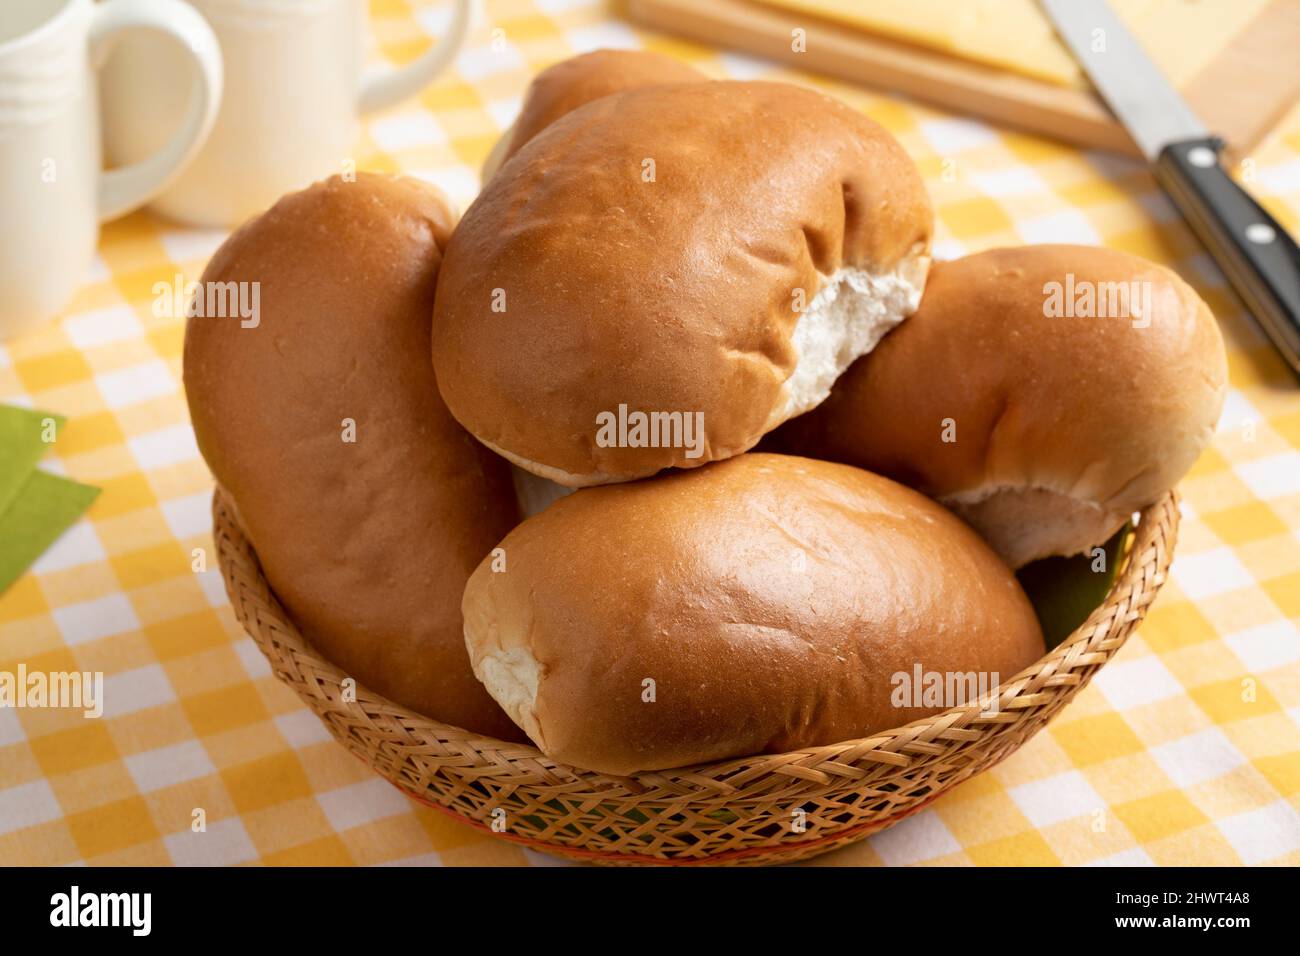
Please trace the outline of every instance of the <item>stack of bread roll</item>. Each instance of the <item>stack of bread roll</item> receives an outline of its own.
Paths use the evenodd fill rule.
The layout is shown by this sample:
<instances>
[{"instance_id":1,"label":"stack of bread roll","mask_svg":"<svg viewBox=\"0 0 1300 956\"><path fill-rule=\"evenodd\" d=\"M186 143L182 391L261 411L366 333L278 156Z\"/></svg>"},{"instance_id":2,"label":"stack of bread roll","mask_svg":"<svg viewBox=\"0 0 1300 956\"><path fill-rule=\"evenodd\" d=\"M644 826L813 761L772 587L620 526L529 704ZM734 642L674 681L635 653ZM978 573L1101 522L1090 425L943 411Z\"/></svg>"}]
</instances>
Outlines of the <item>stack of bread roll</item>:
<instances>
[{"instance_id":1,"label":"stack of bread roll","mask_svg":"<svg viewBox=\"0 0 1300 956\"><path fill-rule=\"evenodd\" d=\"M416 180L367 174L325 181L286 198L229 237L201 281L259 283L260 321L195 316L186 328L185 380L198 443L286 611L321 654L369 689L441 722L507 740L530 740L556 761L620 775L861 738L945 708L893 693L900 672L982 673L1008 680L1045 653L1041 627L1012 570L1042 557L1090 552L1173 486L1207 444L1223 403L1226 372L1221 336L1206 305L1172 271L1120 252L1074 245L1001 249L931 266L932 209L917 168L888 132L829 96L781 83L712 81L667 57L600 51L553 66L533 81L519 118L488 159L483 190L458 223L440 193ZM1134 291L1124 316L1051 301L1055 288Z\"/></svg>"}]
</instances>

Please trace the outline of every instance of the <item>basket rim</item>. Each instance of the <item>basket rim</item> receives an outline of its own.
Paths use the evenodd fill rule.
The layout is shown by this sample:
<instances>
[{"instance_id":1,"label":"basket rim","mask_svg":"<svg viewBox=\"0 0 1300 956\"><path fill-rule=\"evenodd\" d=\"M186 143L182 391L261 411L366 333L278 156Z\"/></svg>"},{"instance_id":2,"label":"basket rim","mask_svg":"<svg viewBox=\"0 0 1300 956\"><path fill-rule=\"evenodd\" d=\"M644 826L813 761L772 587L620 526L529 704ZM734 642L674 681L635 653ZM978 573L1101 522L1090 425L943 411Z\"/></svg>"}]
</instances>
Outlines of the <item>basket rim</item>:
<instances>
[{"instance_id":1,"label":"basket rim","mask_svg":"<svg viewBox=\"0 0 1300 956\"><path fill-rule=\"evenodd\" d=\"M725 795L741 790L747 780L773 773L810 780L826 778L826 763L842 768L848 780L855 776L852 765L865 762L912 766L915 757L940 750L928 740L974 733L970 726L998 722L1002 713L1038 705L1059 670L1067 673L1058 683L1080 683L1069 673L1089 653L1087 646L1116 628L1126 640L1125 628L1115 626L1145 613L1128 607L1127 595L1149 573L1158 589L1168 572L1180 517L1177 490L1172 490L1139 512L1125 543L1121 564L1104 599L1075 630L1037 661L975 700L870 736L780 753L749 755L674 768L617 776L561 763L531 744L507 742L426 717L370 690L357 680L354 707L366 712L380 712L399 721L411 733L463 744L466 755L475 757L474 765L489 773L499 764L475 756L486 750L513 762L526 761L565 781L581 783L595 791L644 792L685 787ZM235 610L241 625L268 659L272 656L263 641L278 644L309 662L317 676L315 688L325 700L338 704L340 697L323 691L322 677L337 685L349 677L313 648L278 601L239 522L233 498L219 483L214 489L212 506L218 561L232 599L235 572L246 567L256 591L240 597L252 603L259 617L275 625L276 637L268 638ZM801 763L815 762L821 769L801 774ZM1158 548L1155 563L1143 559L1147 549ZM992 716L983 713L995 697L999 707Z\"/></svg>"}]
</instances>

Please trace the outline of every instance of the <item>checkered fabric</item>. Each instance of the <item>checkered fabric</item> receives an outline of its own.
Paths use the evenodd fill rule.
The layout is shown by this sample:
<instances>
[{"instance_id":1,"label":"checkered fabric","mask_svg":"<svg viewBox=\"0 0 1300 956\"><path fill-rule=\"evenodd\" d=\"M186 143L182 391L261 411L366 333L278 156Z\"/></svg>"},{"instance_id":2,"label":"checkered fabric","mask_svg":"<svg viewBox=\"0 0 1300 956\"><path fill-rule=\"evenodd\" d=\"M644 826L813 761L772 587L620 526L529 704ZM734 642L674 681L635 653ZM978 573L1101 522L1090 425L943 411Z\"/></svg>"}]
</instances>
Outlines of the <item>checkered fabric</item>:
<instances>
[{"instance_id":1,"label":"checkered fabric","mask_svg":"<svg viewBox=\"0 0 1300 956\"><path fill-rule=\"evenodd\" d=\"M587 0L491 0L455 68L415 101L369 120L357 149L358 168L401 171L434 181L465 207L477 190L476 168L517 109L529 76L556 59L601 46L645 46L681 57L715 76L782 78L826 89L889 128L918 161L936 201L941 258L1002 244L1059 241L1108 244L1168 264L1192 281L1220 319L1229 348L1232 388L1216 441L1183 483L1185 517L1171 579L1138 634L1059 718L1015 755L902 824L815 864L1300 864L1300 389L1141 164L1005 131L875 93L636 30L604 4ZM346 753L290 691L280 685L234 620L211 556L210 477L193 441L181 388L182 321L153 315L154 282L196 278L222 234L178 228L141 212L106 226L95 265L65 316L0 348L0 401L63 412L69 422L43 466L104 489L88 514L0 600L0 670L103 671L107 711L98 721L71 710L0 709L0 863L89 864L544 864L556 862L418 807ZM1300 229L1300 116L1297 112L1244 165L1253 190L1291 230ZM442 32L448 12L418 0L371 0L376 57L406 62ZM196 807L206 814L206 832L191 829Z\"/></svg>"}]
</instances>

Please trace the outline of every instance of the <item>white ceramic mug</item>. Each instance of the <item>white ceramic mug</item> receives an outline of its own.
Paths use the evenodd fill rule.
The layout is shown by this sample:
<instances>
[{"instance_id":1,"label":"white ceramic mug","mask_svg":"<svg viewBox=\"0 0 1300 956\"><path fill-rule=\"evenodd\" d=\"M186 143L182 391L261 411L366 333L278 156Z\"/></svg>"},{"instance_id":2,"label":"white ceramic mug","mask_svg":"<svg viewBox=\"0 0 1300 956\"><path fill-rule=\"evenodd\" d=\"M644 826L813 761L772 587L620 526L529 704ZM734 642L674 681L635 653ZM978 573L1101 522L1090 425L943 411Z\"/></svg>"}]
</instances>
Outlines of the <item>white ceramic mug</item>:
<instances>
[{"instance_id":1,"label":"white ceramic mug","mask_svg":"<svg viewBox=\"0 0 1300 956\"><path fill-rule=\"evenodd\" d=\"M234 225L268 207L282 195L342 169L355 145L358 115L396 103L420 91L452 61L465 37L470 19L470 0L455 0L449 31L430 51L400 69L363 70L366 0L189 0L210 22L223 52L226 82L222 106L213 133L195 160L173 184L150 204L152 209L176 220L207 225ZM165 81L175 68L176 53L151 36L137 36L121 44L104 71L101 101L105 118L105 151L112 162L133 162L154 148L176 120L184 93Z\"/></svg>"},{"instance_id":2,"label":"white ceramic mug","mask_svg":"<svg viewBox=\"0 0 1300 956\"><path fill-rule=\"evenodd\" d=\"M97 6L89 0L3 0L0 4L0 340L12 336L59 312L67 303L93 257L100 223L140 206L164 187L194 154L214 122L221 94L221 59L212 31L196 12L177 0L110 0ZM102 171L96 69L117 37L146 30L176 51L181 75L170 78L173 85L192 76L175 131L134 164L108 173Z\"/></svg>"}]
</instances>

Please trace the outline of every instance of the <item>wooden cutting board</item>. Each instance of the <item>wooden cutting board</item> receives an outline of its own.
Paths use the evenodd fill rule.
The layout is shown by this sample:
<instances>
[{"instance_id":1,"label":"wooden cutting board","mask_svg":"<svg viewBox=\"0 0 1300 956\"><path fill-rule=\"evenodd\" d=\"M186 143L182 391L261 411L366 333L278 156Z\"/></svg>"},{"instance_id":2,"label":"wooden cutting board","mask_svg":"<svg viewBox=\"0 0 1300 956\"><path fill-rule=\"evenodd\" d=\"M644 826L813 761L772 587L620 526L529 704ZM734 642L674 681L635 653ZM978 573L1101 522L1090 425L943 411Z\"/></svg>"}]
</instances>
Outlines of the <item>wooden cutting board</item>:
<instances>
[{"instance_id":1,"label":"wooden cutting board","mask_svg":"<svg viewBox=\"0 0 1300 956\"><path fill-rule=\"evenodd\" d=\"M778 8L782 0L628 0L628 14L639 23L713 45L752 53L888 91L906 94L939 106L1081 145L1137 155L1137 146L1087 85L1063 85L1008 71L801 12ZM1271 0L1245 27L1226 37L1197 72L1181 81L1180 91L1208 129L1224 137L1234 157L1245 156L1296 103L1300 87L1300 0ZM792 30L804 29L805 52L792 50Z\"/></svg>"}]
</instances>

